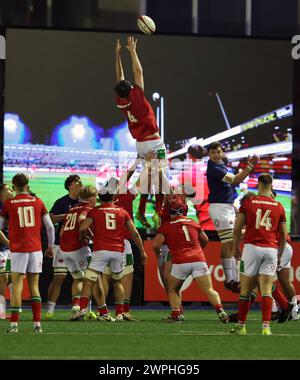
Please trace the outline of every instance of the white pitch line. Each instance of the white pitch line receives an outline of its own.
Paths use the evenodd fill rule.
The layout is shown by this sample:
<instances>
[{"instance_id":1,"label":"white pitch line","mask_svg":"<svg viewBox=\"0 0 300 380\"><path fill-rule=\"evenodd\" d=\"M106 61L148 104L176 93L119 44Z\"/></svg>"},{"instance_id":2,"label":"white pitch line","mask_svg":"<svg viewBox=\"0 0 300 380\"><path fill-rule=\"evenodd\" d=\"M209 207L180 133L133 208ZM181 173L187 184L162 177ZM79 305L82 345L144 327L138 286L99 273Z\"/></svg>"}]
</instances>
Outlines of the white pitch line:
<instances>
[{"instance_id":1,"label":"white pitch line","mask_svg":"<svg viewBox=\"0 0 300 380\"><path fill-rule=\"evenodd\" d=\"M125 335L129 335L138 336L136 335L145 336L147 335L152 336L161 336L161 333L153 334L155 333L139 333L135 332L131 333L125 332L68 332L45 332L40 336L51 335ZM193 331L179 331L172 333L165 333L164 331L164 336L204 336L233 336L234 334L229 333L231 331L210 333ZM275 333L271 336L296 337L300 337L300 334ZM248 333L245 335L252 336L261 336L261 333ZM13 336L29 334L33 335L33 333L29 333L23 332L25 333L19 333ZM1 334L7 336L7 334Z\"/></svg>"}]
</instances>

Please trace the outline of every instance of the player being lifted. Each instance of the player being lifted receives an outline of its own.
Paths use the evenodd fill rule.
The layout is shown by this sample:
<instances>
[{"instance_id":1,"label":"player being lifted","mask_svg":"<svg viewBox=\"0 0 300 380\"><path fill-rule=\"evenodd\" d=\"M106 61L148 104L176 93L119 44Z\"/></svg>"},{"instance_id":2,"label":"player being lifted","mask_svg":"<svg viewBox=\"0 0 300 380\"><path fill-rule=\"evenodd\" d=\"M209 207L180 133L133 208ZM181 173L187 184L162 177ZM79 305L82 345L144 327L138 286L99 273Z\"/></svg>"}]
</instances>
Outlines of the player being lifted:
<instances>
[{"instance_id":1,"label":"player being lifted","mask_svg":"<svg viewBox=\"0 0 300 380\"><path fill-rule=\"evenodd\" d=\"M246 225L246 230L244 240L244 246L240 265L241 287L241 291L239 301L238 324L231 332L240 335L246 335L245 323L250 306L250 293L258 284L262 297L261 307L262 309L262 335L272 335L269 324L271 319L272 305L272 288L278 262L280 262L286 243L286 235L287 237L285 211L281 204L273 199L272 194L272 176L269 174L261 174L258 178L258 195L245 200L241 206L236 220L233 237L233 252L238 252L243 227Z\"/></svg>"},{"instance_id":2,"label":"player being lifted","mask_svg":"<svg viewBox=\"0 0 300 380\"><path fill-rule=\"evenodd\" d=\"M154 112L150 104L145 97L144 92L144 81L143 70L136 51L137 41L134 37L127 37L127 46L131 59L134 80L134 84L125 80L121 57L121 45L118 39L115 46L116 64L116 76L117 82L115 88L117 95L117 106L126 116L129 130L133 138L136 139L136 145L138 154L142 159L150 151L154 151L158 160L154 160L158 166L156 172L160 177L158 186L169 188L168 181L161 170L163 165L166 165L166 148L160 136ZM150 225L145 216L145 212L148 195L146 191L141 197L139 209L135 217L148 229ZM163 196L162 189L155 189L156 195L156 212L153 216L154 227L158 227L162 208ZM151 188L148 188L149 193Z\"/></svg>"},{"instance_id":3,"label":"player being lifted","mask_svg":"<svg viewBox=\"0 0 300 380\"><path fill-rule=\"evenodd\" d=\"M13 290L11 300L11 328L6 332L13 333L18 333L18 328L19 312L21 305L24 276L27 272L27 278L32 300L32 306L34 329L34 333L41 333L41 299L39 289L39 275L42 271L42 267L43 257L41 239L41 231L42 223L44 224L47 232L48 244L46 251L46 255L53 256L54 237L54 228L49 215L42 201L38 198L28 194L29 187L28 185L29 179L27 175L20 173L14 176L12 180L15 197L5 201L0 220L0 228L2 229L6 217L9 221L9 230L11 258L11 271Z\"/></svg>"}]
</instances>

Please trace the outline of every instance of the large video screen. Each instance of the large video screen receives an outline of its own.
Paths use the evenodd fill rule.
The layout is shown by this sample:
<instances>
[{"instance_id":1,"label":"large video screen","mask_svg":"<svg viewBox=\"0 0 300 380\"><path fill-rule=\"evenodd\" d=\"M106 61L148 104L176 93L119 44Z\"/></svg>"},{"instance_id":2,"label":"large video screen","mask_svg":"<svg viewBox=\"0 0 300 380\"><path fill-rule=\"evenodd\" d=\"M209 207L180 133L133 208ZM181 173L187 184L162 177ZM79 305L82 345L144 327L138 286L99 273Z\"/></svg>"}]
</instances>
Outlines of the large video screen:
<instances>
[{"instance_id":1,"label":"large video screen","mask_svg":"<svg viewBox=\"0 0 300 380\"><path fill-rule=\"evenodd\" d=\"M221 141L227 157L229 167L235 172L244 167L248 156L256 153L262 158L254 171L238 189L240 196L249 189L256 189L258 173L269 172L274 176L274 187L277 191L277 199L283 203L290 225L291 191L292 113L292 63L290 57L290 45L288 41L217 38L191 36L143 35L138 34L137 50L143 67L145 82L145 94L155 111L161 135L166 145L171 168L168 173L170 183L177 187L184 171L194 166L203 174L199 181L204 188L204 199L194 205L191 201L188 214L195 219L199 218L205 229L214 229L207 213L206 164L208 159L204 151L203 157L192 162L187 150L190 145L201 145L204 149L213 141ZM132 69L126 45L126 35L121 33L111 33L8 29L5 80L4 158L3 165L4 181L9 183L15 173L22 171L30 175L31 188L50 208L56 199L64 195L64 179L71 173L78 173L86 184L102 185L110 176L120 176L136 157L135 141L130 135L124 115L116 108L114 86L116 81L114 56L115 42L118 37L122 44L122 56L126 80L133 80ZM145 214L150 218L154 211L154 201L150 195ZM139 196L134 203L134 212L138 208Z\"/></svg>"}]
</instances>

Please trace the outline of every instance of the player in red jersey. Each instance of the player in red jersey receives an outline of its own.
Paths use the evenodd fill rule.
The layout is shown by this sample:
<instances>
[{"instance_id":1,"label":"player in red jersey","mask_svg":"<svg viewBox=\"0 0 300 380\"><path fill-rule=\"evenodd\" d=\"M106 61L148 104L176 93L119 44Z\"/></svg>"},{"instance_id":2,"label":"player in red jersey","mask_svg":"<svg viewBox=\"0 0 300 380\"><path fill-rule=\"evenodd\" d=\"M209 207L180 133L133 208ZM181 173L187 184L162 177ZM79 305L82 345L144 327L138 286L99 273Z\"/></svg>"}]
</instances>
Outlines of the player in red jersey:
<instances>
[{"instance_id":1,"label":"player in red jersey","mask_svg":"<svg viewBox=\"0 0 300 380\"><path fill-rule=\"evenodd\" d=\"M33 321L34 325L34 332L38 333L42 332L40 321L41 321L41 299L39 289L39 274L42 270L42 266L43 258L41 240L41 232L42 222L47 230L48 246L46 250L46 255L53 256L54 236L54 228L49 215L42 201L38 198L28 194L29 187L28 185L29 179L27 175L20 173L14 176L12 180L13 188L16 194L14 198L5 201L1 216L1 230L6 217L9 219L9 229L11 260L11 266L13 290L11 301L11 328L6 332L13 333L18 332L19 311L21 306L22 300L23 281L26 273L32 300Z\"/></svg>"},{"instance_id":2,"label":"player in red jersey","mask_svg":"<svg viewBox=\"0 0 300 380\"><path fill-rule=\"evenodd\" d=\"M250 306L250 293L258 284L262 295L262 335L271 335L270 325L272 306L272 288L278 262L283 254L286 242L286 223L285 212L283 206L272 198L272 183L273 179L270 174L261 174L258 178L258 195L245 200L241 206L236 221L234 230L233 249L234 253L238 252L243 227L246 225L246 230L244 240L244 246L241 259L240 270L241 291L239 301L238 325L230 332L245 336L246 332L245 323ZM276 239L280 233L280 240Z\"/></svg>"},{"instance_id":3,"label":"player in red jersey","mask_svg":"<svg viewBox=\"0 0 300 380\"><path fill-rule=\"evenodd\" d=\"M206 295L211 304L214 306L220 321L228 320L228 316L223 309L219 295L213 288L210 274L200 242L204 245L208 238L197 223L183 215L183 202L175 198L174 200L169 202L170 220L163 223L153 241L153 249L158 255L162 246L165 242L168 246L172 255L172 269L168 289L169 302L172 310L169 322L180 322L180 298L179 291L185 279L190 275L194 278L198 286Z\"/></svg>"},{"instance_id":4,"label":"player in red jersey","mask_svg":"<svg viewBox=\"0 0 300 380\"><path fill-rule=\"evenodd\" d=\"M291 315L292 320L297 320L299 319L297 302L295 288L292 281L290 276L291 268L291 262L293 254L293 249L291 243L291 239L288 233L285 247L282 255L279 260L277 270L277 274L278 280L282 288L284 294L286 298L282 295L276 284L274 284L273 288L273 297L277 302L277 300L274 296L275 291L278 295L280 303L281 311L278 316L278 322L281 323L288 319ZM276 197L276 191L272 189L272 195L275 200ZM280 239L279 233L276 239Z\"/></svg>"},{"instance_id":5,"label":"player in red jersey","mask_svg":"<svg viewBox=\"0 0 300 380\"><path fill-rule=\"evenodd\" d=\"M144 92L144 83L143 70L136 51L137 40L133 37L127 37L127 48L130 54L132 65L134 80L134 85L125 79L121 58L121 45L119 40L117 40L115 49L116 59L116 74L117 82L115 89L117 95L117 106L126 116L129 130L133 138L136 139L136 144L138 155L143 159L149 151L155 152L156 158L152 163L151 170L155 171L155 175L159 175L159 181L158 188L161 186L162 190L155 189L156 197L156 212L152 218L156 228L159 225L163 199L163 193L162 189L168 189L169 185L163 171L167 164L166 157L166 148L160 136L154 112L150 104L145 97ZM143 192L136 218L148 229L150 225L145 216L145 211L148 194ZM151 192L149 186L147 191Z\"/></svg>"},{"instance_id":6,"label":"player in red jersey","mask_svg":"<svg viewBox=\"0 0 300 380\"><path fill-rule=\"evenodd\" d=\"M88 265L88 260L91 255L90 249L88 245L88 240L84 241L80 240L79 227L88 214L96 204L97 190L94 186L84 186L79 193L79 202L77 206L71 208L66 215L60 234L60 249L65 265L73 278L72 289L72 315L76 314L80 309L80 299L84 275Z\"/></svg>"},{"instance_id":7,"label":"player in red jersey","mask_svg":"<svg viewBox=\"0 0 300 380\"><path fill-rule=\"evenodd\" d=\"M117 189L106 186L100 191L99 198L101 204L90 211L87 217L80 226L80 231L84 237L89 229L93 226L93 250L92 259L86 272L84 280L82 295L80 302L80 307L81 311L78 313L77 318L84 316L93 284L98 280L103 297L103 305L98 304L99 320L113 320L108 314L100 274L104 273L105 267L109 265L110 269L113 274L117 274L121 273L125 266L124 243L124 238L127 230L129 231L140 252L142 265L147 257L144 249L142 240L129 215L125 210L114 205L113 200Z\"/></svg>"},{"instance_id":8,"label":"player in red jersey","mask_svg":"<svg viewBox=\"0 0 300 380\"><path fill-rule=\"evenodd\" d=\"M125 248L124 252L126 260L124 269L120 274L116 275L112 274L110 268L107 266L102 276L103 286L105 292L105 296L107 296L109 289L109 285L113 282L116 314L118 320L134 321L138 320L130 314L130 304L132 289L134 269L134 265L133 247L134 247L130 233L126 230L125 241L124 239ZM133 201L135 200L137 193L136 185L134 185L130 188L128 188L128 182L132 176L140 160L138 158L132 167L130 167L127 172L124 173L119 180L111 178L110 182L115 180L115 185L118 189L118 193L114 196L114 204L126 210L133 221ZM119 304L123 301L123 305Z\"/></svg>"}]
</instances>

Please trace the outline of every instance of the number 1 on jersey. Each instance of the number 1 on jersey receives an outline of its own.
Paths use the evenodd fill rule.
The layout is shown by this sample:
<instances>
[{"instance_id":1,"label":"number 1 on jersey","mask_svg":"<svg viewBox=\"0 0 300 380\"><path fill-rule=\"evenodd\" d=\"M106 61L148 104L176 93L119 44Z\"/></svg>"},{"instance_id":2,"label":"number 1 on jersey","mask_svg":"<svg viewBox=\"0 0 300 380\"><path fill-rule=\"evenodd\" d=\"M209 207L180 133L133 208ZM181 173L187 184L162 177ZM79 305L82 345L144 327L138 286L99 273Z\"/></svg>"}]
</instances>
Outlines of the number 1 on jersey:
<instances>
[{"instance_id":1,"label":"number 1 on jersey","mask_svg":"<svg viewBox=\"0 0 300 380\"><path fill-rule=\"evenodd\" d=\"M182 229L184 233L186 240L187 241L191 241L190 235L188 230L187 226L183 225L185 226L182 226Z\"/></svg>"}]
</instances>

